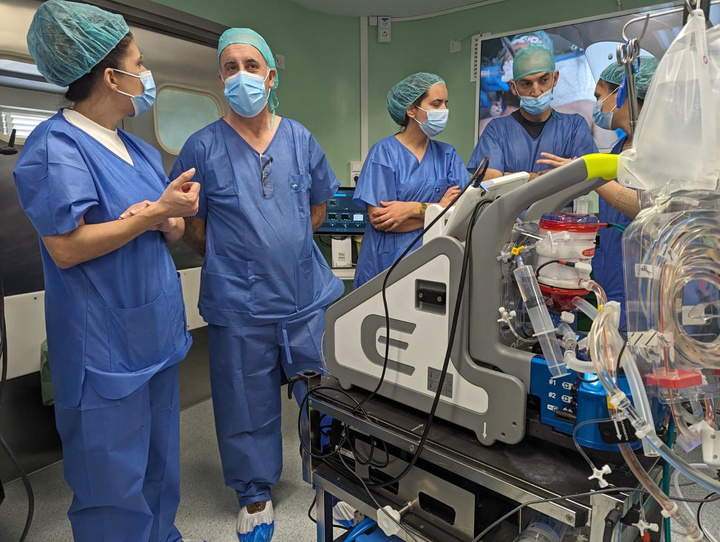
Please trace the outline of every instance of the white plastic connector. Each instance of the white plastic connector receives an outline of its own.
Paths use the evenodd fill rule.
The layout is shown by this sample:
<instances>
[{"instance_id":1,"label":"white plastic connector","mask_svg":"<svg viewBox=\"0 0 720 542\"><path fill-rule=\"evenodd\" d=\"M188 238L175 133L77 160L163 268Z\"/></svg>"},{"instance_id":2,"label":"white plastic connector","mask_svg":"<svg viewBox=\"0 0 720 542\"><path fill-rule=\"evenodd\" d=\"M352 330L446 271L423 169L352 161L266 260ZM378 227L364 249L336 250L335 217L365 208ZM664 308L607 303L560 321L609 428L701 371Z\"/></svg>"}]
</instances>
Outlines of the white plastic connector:
<instances>
[{"instance_id":1,"label":"white plastic connector","mask_svg":"<svg viewBox=\"0 0 720 542\"><path fill-rule=\"evenodd\" d=\"M619 408L620 404L624 402L627 398L626 394L624 392L620 391L619 392L614 394L610 399L610 402L614 407Z\"/></svg>"},{"instance_id":2,"label":"white plastic connector","mask_svg":"<svg viewBox=\"0 0 720 542\"><path fill-rule=\"evenodd\" d=\"M635 429L635 433L638 439L642 439L644 438L653 432L653 428L648 424L645 424L642 428L638 429L637 427L633 426Z\"/></svg>"},{"instance_id":3,"label":"white plastic connector","mask_svg":"<svg viewBox=\"0 0 720 542\"><path fill-rule=\"evenodd\" d=\"M672 503L672 507L669 511L664 509L663 507L661 510L661 515L665 518L671 518L675 515L676 515L678 509L678 505L677 503L673 501Z\"/></svg>"},{"instance_id":4,"label":"white plastic connector","mask_svg":"<svg viewBox=\"0 0 720 542\"><path fill-rule=\"evenodd\" d=\"M400 524L401 517L400 512L388 505L377 510L377 523L386 536L391 537L397 535L401 530Z\"/></svg>"},{"instance_id":5,"label":"white plastic connector","mask_svg":"<svg viewBox=\"0 0 720 542\"><path fill-rule=\"evenodd\" d=\"M644 519L640 519L637 523L631 525L635 527L640 531L640 536L644 535L646 531L659 532L659 525L655 523L647 523Z\"/></svg>"},{"instance_id":6,"label":"white plastic connector","mask_svg":"<svg viewBox=\"0 0 720 542\"><path fill-rule=\"evenodd\" d=\"M704 463L712 467L720 467L720 431L716 430L704 420L698 424L699 426Z\"/></svg>"},{"instance_id":7,"label":"white plastic connector","mask_svg":"<svg viewBox=\"0 0 720 542\"><path fill-rule=\"evenodd\" d=\"M581 279L589 279L592 271L592 267L590 264L583 262L575 262L574 267Z\"/></svg>"},{"instance_id":8,"label":"white plastic connector","mask_svg":"<svg viewBox=\"0 0 720 542\"><path fill-rule=\"evenodd\" d=\"M570 324L574 323L575 319L575 315L571 312L563 311L560 316L561 321L565 323Z\"/></svg>"},{"instance_id":9,"label":"white plastic connector","mask_svg":"<svg viewBox=\"0 0 720 542\"><path fill-rule=\"evenodd\" d=\"M609 486L609 483L603 478L607 475L611 474L612 472L611 468L606 464L601 469L593 468L593 475L589 476L588 480L598 479L598 484L601 488L605 488Z\"/></svg>"}]
</instances>

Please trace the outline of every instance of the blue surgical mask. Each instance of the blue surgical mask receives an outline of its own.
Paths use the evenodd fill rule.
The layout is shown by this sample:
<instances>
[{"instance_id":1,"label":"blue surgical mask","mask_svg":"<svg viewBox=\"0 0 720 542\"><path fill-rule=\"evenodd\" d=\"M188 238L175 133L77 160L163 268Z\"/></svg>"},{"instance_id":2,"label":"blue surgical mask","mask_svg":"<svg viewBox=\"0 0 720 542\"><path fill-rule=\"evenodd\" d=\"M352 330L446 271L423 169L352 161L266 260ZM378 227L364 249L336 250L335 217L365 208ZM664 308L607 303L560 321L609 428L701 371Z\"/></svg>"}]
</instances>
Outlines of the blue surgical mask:
<instances>
[{"instance_id":1,"label":"blue surgical mask","mask_svg":"<svg viewBox=\"0 0 720 542\"><path fill-rule=\"evenodd\" d=\"M448 119L449 113L449 109L434 109L426 110L416 105L417 109L427 112L427 121L420 123L416 117L415 121L419 124L422 131L429 137L433 137L438 135L445 129Z\"/></svg>"},{"instance_id":2,"label":"blue surgical mask","mask_svg":"<svg viewBox=\"0 0 720 542\"><path fill-rule=\"evenodd\" d=\"M117 89L117 92L130 97L135 111L131 117L135 117L151 109L154 103L156 96L156 86L151 71L147 70L138 75L117 69L113 70L140 79L143 85L144 89L143 93L139 95L133 95Z\"/></svg>"},{"instance_id":3,"label":"blue surgical mask","mask_svg":"<svg viewBox=\"0 0 720 542\"><path fill-rule=\"evenodd\" d=\"M264 108L268 101L268 96L265 87L265 82L269 76L270 72L264 77L243 71L239 71L226 79L224 93L233 110L239 115L243 117L249 118L257 116Z\"/></svg>"},{"instance_id":4,"label":"blue surgical mask","mask_svg":"<svg viewBox=\"0 0 720 542\"><path fill-rule=\"evenodd\" d=\"M611 110L606 112L602 110L603 103L618 90L616 89L603 99L596 102L593 111L593 121L600 128L608 130L613 130L612 125L612 120L614 111L617 107L617 105Z\"/></svg>"},{"instance_id":5,"label":"blue surgical mask","mask_svg":"<svg viewBox=\"0 0 720 542\"><path fill-rule=\"evenodd\" d=\"M548 109L553 98L553 94L551 89L537 97L524 96L520 96L520 107L526 111L529 115L540 115Z\"/></svg>"}]
</instances>

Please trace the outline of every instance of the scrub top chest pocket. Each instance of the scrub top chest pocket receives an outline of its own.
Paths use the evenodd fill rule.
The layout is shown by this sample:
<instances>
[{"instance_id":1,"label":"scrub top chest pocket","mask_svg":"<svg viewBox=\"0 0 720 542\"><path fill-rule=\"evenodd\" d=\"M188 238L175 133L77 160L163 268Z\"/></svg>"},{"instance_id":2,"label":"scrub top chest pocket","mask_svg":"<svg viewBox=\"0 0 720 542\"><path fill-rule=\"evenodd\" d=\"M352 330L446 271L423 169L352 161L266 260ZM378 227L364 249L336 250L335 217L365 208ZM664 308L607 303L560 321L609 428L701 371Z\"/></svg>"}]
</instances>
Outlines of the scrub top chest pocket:
<instances>
[{"instance_id":1,"label":"scrub top chest pocket","mask_svg":"<svg viewBox=\"0 0 720 542\"><path fill-rule=\"evenodd\" d=\"M309 192L312 180L310 173L301 173L299 174L293 174L289 176L289 183L290 193L293 205L295 219L307 219L310 213Z\"/></svg>"}]
</instances>

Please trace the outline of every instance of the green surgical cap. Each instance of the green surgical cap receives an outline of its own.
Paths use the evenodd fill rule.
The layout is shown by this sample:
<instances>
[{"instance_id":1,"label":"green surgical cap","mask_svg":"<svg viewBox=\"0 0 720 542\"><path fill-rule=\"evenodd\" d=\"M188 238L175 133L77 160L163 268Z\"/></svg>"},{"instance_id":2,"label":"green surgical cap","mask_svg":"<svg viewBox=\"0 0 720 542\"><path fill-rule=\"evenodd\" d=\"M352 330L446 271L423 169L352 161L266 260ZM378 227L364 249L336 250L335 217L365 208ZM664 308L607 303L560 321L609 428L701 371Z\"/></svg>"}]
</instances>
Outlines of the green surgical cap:
<instances>
[{"instance_id":1,"label":"green surgical cap","mask_svg":"<svg viewBox=\"0 0 720 542\"><path fill-rule=\"evenodd\" d=\"M658 60L650 56L641 56L639 60L639 67L635 75L636 91L638 99L644 100L659 62ZM624 65L613 62L601 72L600 79L608 83L616 85L621 85L625 71Z\"/></svg>"},{"instance_id":2,"label":"green surgical cap","mask_svg":"<svg viewBox=\"0 0 720 542\"><path fill-rule=\"evenodd\" d=\"M513 60L513 79L517 81L525 76L537 73L548 72L553 73L555 70L555 63L553 53L550 49L538 44L533 44L528 47L519 51L515 56Z\"/></svg>"},{"instance_id":3,"label":"green surgical cap","mask_svg":"<svg viewBox=\"0 0 720 542\"><path fill-rule=\"evenodd\" d=\"M121 15L113 14L94 6L60 0L49 0L40 6L34 16L27 35L28 48L41 74L51 83L61 86L66 86L82 77L108 55L129 32L129 28Z\"/></svg>"},{"instance_id":4,"label":"green surgical cap","mask_svg":"<svg viewBox=\"0 0 720 542\"><path fill-rule=\"evenodd\" d=\"M391 117L398 125L402 125L405 119L407 108L421 96L431 87L439 83L446 83L443 79L436 75L431 73L420 72L409 76L393 86L388 93L386 103L388 111Z\"/></svg>"},{"instance_id":5,"label":"green surgical cap","mask_svg":"<svg viewBox=\"0 0 720 542\"><path fill-rule=\"evenodd\" d=\"M274 69L276 73L273 88L270 89L270 94L268 100L270 113L274 113L276 108L279 104L279 100L275 92L279 85L279 76L276 64L275 59L269 46L263 37L252 29L246 28L230 28L221 35L218 45L218 61L219 61L223 50L230 45L235 44L244 44L249 45L257 49L262 55L268 65L268 67Z\"/></svg>"}]
</instances>

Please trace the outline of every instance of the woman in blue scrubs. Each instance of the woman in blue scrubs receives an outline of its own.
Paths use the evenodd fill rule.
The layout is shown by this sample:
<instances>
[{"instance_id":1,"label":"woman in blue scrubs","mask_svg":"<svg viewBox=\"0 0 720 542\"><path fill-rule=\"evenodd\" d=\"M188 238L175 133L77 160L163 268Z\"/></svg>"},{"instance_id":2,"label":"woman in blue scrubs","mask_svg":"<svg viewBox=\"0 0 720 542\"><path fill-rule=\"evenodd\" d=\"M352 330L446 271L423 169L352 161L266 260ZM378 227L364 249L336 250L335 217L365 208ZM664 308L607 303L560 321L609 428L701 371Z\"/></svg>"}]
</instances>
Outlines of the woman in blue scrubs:
<instances>
[{"instance_id":1,"label":"woman in blue scrubs","mask_svg":"<svg viewBox=\"0 0 720 542\"><path fill-rule=\"evenodd\" d=\"M367 207L370 219L362 242L355 275L354 288L359 287L391 266L415 239L424 225L424 213L428 204L436 202L446 207L467 183L469 178L465 164L451 145L430 139L442 133L448 118L448 94L446 84L439 76L428 73L415 73L392 87L387 96L387 107L392 120L402 127L399 133L381 140L371 148L359 177L355 194L355 202Z\"/></svg>"},{"instance_id":2,"label":"woman in blue scrubs","mask_svg":"<svg viewBox=\"0 0 720 542\"><path fill-rule=\"evenodd\" d=\"M27 35L29 49L41 73L50 83L69 87L66 96L73 104L38 126L27 139L14 173L21 204L39 234L44 271L47 339L55 402L56 423L63 445L65 478L75 494L68 514L76 542L179 542L183 539L174 524L179 501L179 428L178 365L190 348L180 281L166 244L179 239L185 230L183 218L197 212L199 184L188 182L195 172L187 171L169 184L156 149L115 126L125 117L141 114L152 106L155 94L154 82L122 17L88 5L52 0L40 5Z\"/></svg>"}]
</instances>

